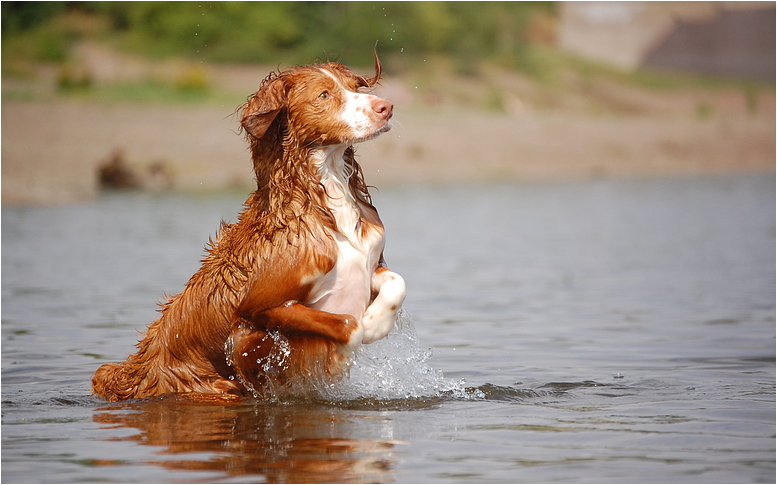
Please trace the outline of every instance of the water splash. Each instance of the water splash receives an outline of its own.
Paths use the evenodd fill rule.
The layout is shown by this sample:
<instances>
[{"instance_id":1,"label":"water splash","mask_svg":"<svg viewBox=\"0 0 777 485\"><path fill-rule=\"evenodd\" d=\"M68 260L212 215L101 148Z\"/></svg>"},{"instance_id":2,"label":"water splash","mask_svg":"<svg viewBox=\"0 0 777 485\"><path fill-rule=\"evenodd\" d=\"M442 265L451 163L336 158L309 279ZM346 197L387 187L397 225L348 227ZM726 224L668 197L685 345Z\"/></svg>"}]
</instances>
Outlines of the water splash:
<instances>
[{"instance_id":1,"label":"water splash","mask_svg":"<svg viewBox=\"0 0 777 485\"><path fill-rule=\"evenodd\" d=\"M287 365L286 363L287 359L291 353L291 348L288 339L277 330L271 330L262 339L263 342L272 341L272 350L267 358L255 360L257 364L262 364L262 369L265 375L270 377L274 377L282 370L286 369Z\"/></svg>"},{"instance_id":2,"label":"water splash","mask_svg":"<svg viewBox=\"0 0 777 485\"><path fill-rule=\"evenodd\" d=\"M432 355L432 350L421 348L415 329L408 313L400 309L395 326L387 337L368 345L361 346L354 357L347 377L338 383L322 391L322 398L334 401L343 401L363 399L390 400L435 397L469 398L478 397L471 389L466 389L463 380L458 381L445 378L442 372L432 367L428 362Z\"/></svg>"},{"instance_id":3,"label":"water splash","mask_svg":"<svg viewBox=\"0 0 777 485\"><path fill-rule=\"evenodd\" d=\"M234 348L234 338L231 334L226 342L224 347L227 365L234 369L235 373L228 378L231 380L236 380L251 394L257 399L268 398L272 400L276 400L275 380L280 372L287 368L287 360L291 353L291 347L288 339L277 330L272 330L267 332L261 340L261 342L272 342L271 350L266 358L260 358L256 360L257 364L261 365L261 375L265 380L268 389L261 390L255 389L253 384L249 381L235 369L233 356ZM248 357L249 353L243 352L241 357Z\"/></svg>"},{"instance_id":4,"label":"water splash","mask_svg":"<svg viewBox=\"0 0 777 485\"><path fill-rule=\"evenodd\" d=\"M464 380L446 379L442 372L429 365L433 351L421 347L411 319L407 312L402 309L398 312L397 323L386 337L369 345L362 345L356 353L343 379L335 383L320 381L311 376L299 376L291 382L279 387L274 381L279 371L286 368L286 360L292 351L287 339L277 331L268 332L264 339L271 339L274 343L269 357L256 363L262 365L262 375L267 378L267 388L260 392L238 372L231 379L235 379L257 399L274 401L319 400L334 402L369 400L383 401L434 398L471 399L483 399L486 395L478 389L466 388ZM234 368L233 354L234 342L231 335L225 344L227 364Z\"/></svg>"}]
</instances>

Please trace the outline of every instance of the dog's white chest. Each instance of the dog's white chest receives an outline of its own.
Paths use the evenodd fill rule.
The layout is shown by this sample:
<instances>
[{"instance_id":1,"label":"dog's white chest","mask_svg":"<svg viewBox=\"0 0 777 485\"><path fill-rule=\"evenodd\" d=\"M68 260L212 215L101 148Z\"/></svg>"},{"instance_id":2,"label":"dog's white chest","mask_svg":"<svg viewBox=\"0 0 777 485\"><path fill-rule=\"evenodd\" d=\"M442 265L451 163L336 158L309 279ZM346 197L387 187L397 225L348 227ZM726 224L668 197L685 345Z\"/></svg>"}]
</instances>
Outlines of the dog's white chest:
<instances>
[{"instance_id":1,"label":"dog's white chest","mask_svg":"<svg viewBox=\"0 0 777 485\"><path fill-rule=\"evenodd\" d=\"M329 207L335 218L338 230L331 233L336 244L337 254L334 268L320 279L311 293L309 305L314 308L333 313L348 314L360 319L369 304L371 295L371 280L380 258L384 243L383 232L377 228L370 228L366 230L362 227L360 210L350 193L337 177L325 175L321 180L329 196Z\"/></svg>"}]
</instances>

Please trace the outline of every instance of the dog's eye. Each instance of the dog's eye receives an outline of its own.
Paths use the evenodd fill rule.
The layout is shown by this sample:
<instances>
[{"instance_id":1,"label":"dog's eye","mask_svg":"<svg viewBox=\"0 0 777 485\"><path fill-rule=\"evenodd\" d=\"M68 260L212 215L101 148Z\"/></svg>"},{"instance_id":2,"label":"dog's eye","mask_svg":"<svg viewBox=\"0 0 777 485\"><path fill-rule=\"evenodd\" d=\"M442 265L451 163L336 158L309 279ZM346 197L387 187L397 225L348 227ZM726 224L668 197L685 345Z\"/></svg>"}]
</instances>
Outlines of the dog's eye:
<instances>
[{"instance_id":1,"label":"dog's eye","mask_svg":"<svg viewBox=\"0 0 777 485\"><path fill-rule=\"evenodd\" d=\"M321 99L325 99L329 98L329 94L326 90L319 95L320 100Z\"/></svg>"}]
</instances>

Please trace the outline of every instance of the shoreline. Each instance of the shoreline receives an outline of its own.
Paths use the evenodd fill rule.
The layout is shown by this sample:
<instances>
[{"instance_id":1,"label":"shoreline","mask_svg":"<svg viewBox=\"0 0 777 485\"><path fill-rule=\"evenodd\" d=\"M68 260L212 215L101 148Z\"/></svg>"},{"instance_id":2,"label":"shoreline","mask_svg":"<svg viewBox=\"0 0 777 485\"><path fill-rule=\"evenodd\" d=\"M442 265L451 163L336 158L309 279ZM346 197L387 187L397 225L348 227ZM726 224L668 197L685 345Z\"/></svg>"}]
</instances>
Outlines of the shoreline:
<instances>
[{"instance_id":1,"label":"shoreline","mask_svg":"<svg viewBox=\"0 0 777 485\"><path fill-rule=\"evenodd\" d=\"M775 122L763 111L758 115L719 116L701 121L679 117L611 116L590 117L566 113L535 113L525 117L460 110L427 113L398 107L394 129L376 140L357 146L357 153L368 183L376 186L409 183L450 183L466 181L557 181L607 177L620 178L669 177L748 172L775 172ZM99 193L97 170L116 149L124 149L128 166L141 173L154 162L164 164L173 176L172 190L186 191L249 188L253 185L250 160L245 142L237 132L237 121L220 107L207 105L175 106L94 103L66 101L39 103L9 101L2 104L2 204L54 204L93 199Z\"/></svg>"}]
</instances>

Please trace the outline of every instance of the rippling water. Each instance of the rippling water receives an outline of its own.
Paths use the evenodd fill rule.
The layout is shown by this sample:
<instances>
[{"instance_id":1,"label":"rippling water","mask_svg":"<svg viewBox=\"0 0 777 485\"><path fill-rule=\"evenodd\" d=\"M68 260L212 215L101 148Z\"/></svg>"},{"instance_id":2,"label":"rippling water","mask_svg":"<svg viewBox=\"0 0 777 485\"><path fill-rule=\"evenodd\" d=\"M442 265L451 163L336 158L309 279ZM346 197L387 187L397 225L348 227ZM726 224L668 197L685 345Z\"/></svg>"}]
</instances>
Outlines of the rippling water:
<instances>
[{"instance_id":1,"label":"rippling water","mask_svg":"<svg viewBox=\"0 0 777 485\"><path fill-rule=\"evenodd\" d=\"M150 321L164 292L177 293L198 266L205 240L217 230L219 218L233 220L247 194L195 195L112 194L86 205L55 207L2 207L2 477L4 482L262 482L775 482L775 177L769 175L679 180L383 188L374 195L388 232L386 256L390 266L405 277L409 292L401 325L386 339L362 350L351 372L351 379L320 401L277 403L199 403L169 398L109 405L89 396L89 378L101 362L123 360Z\"/></svg>"}]
</instances>

